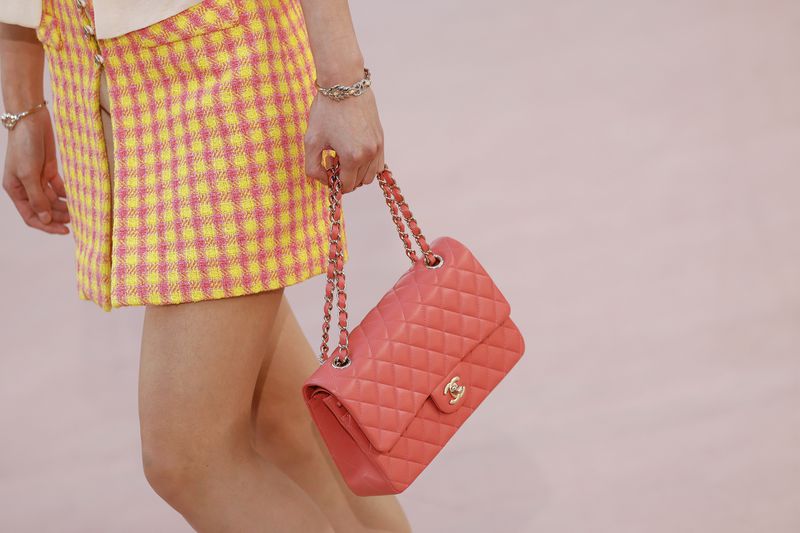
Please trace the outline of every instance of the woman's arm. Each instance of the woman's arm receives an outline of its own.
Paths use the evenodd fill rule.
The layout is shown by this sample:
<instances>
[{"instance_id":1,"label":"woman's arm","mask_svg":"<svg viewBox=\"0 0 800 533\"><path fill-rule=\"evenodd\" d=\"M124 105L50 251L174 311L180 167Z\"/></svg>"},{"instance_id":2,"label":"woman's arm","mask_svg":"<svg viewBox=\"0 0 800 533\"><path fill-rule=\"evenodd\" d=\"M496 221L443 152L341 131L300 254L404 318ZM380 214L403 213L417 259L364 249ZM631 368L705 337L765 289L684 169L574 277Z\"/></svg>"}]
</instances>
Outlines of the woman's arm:
<instances>
[{"instance_id":1,"label":"woman's arm","mask_svg":"<svg viewBox=\"0 0 800 533\"><path fill-rule=\"evenodd\" d=\"M43 98L43 81L44 53L41 44L38 40L34 29L0 22L0 76L2 80L2 92L5 108L13 112L18 109L27 109L41 102Z\"/></svg>"},{"instance_id":2,"label":"woman's arm","mask_svg":"<svg viewBox=\"0 0 800 533\"><path fill-rule=\"evenodd\" d=\"M58 174L53 129L47 109L41 109L23 118L8 132L8 142L3 175L3 186L26 224L49 233L67 234L69 230L65 224L69 221L67 205L60 197L66 197L63 182ZM0 77L4 107L8 113L17 113L31 108L43 101L43 81L44 53L34 29L4 23L0 23Z\"/></svg>"},{"instance_id":3,"label":"woman's arm","mask_svg":"<svg viewBox=\"0 0 800 533\"><path fill-rule=\"evenodd\" d=\"M318 93L311 106L305 139L306 175L327 184L327 176L321 161L322 149L329 148L335 150L340 162L340 175L344 192L350 192L358 185L371 183L384 164L383 134L372 86L361 95L336 101ZM319 85L325 87L337 84L350 85L364 77L364 59L356 38L347 0L299 0L302 6Z\"/></svg>"}]
</instances>

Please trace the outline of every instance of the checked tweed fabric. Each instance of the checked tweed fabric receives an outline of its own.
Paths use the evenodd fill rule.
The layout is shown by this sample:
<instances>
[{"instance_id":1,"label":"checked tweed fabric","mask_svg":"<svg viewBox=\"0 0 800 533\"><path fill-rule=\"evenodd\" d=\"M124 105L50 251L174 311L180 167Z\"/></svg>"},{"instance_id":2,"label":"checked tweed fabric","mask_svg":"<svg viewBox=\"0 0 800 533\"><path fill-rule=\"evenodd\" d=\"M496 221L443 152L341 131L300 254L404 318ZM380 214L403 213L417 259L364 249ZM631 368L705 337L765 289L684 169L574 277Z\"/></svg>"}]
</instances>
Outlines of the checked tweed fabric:
<instances>
[{"instance_id":1,"label":"checked tweed fabric","mask_svg":"<svg viewBox=\"0 0 800 533\"><path fill-rule=\"evenodd\" d=\"M309 108L315 94L313 61L299 0L205 0L151 26L109 39L95 39L83 26L93 27L91 2L84 11L74 0L45 0L38 34L46 49L52 82L56 132L76 248L77 285L80 298L95 302L107 311L120 306L181 303L241 295L287 286L324 272L327 266L328 186L305 176L303 142ZM109 171L99 106L101 70L107 75L113 130L114 173Z\"/></svg>"}]
</instances>

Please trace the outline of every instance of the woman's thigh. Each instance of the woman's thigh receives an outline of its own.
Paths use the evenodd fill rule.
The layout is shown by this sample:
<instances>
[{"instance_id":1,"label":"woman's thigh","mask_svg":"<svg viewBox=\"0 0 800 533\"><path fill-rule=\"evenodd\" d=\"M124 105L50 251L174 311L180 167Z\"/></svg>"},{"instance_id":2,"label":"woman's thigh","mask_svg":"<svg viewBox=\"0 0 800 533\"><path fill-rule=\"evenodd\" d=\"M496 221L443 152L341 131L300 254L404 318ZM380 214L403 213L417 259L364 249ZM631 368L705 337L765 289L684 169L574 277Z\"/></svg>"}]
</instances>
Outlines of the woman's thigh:
<instances>
[{"instance_id":1,"label":"woman's thigh","mask_svg":"<svg viewBox=\"0 0 800 533\"><path fill-rule=\"evenodd\" d=\"M217 453L221 446L229 446L233 449L252 444L250 420L253 394L260 368L270 356L269 339L282 296L283 288L250 295L174 305L146 306L140 358L139 407L144 460L155 451L163 455L175 450L182 454Z\"/></svg>"}]
</instances>

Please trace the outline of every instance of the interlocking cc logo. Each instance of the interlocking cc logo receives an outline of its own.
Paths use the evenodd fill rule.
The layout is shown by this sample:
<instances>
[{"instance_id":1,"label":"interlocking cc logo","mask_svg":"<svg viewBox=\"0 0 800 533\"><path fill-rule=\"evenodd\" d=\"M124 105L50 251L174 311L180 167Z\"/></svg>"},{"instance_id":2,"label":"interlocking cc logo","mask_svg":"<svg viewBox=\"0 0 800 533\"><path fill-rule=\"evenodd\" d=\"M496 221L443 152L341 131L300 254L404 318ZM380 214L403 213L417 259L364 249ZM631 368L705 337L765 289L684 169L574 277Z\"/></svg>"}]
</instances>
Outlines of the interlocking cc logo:
<instances>
[{"instance_id":1,"label":"interlocking cc logo","mask_svg":"<svg viewBox=\"0 0 800 533\"><path fill-rule=\"evenodd\" d=\"M464 394L465 390L465 385L459 385L458 382L461 378L458 376L454 376L445 386L444 390L444 394L452 396L449 402L450 404L454 404L459 401Z\"/></svg>"}]
</instances>

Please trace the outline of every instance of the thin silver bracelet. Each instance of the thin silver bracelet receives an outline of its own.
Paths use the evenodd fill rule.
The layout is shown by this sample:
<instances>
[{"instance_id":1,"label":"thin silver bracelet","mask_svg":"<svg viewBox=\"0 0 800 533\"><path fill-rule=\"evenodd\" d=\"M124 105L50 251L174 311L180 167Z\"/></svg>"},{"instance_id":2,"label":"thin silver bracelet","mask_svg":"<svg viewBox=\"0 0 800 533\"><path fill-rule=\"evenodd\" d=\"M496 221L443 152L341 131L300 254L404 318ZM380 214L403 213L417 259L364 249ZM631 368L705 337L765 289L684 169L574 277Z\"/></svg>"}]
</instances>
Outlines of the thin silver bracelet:
<instances>
[{"instance_id":1,"label":"thin silver bracelet","mask_svg":"<svg viewBox=\"0 0 800 533\"><path fill-rule=\"evenodd\" d=\"M43 102L25 111L18 113L10 113L6 112L0 115L0 120L4 126L9 130L13 129L19 120L41 108L45 107L47 103L45 99Z\"/></svg>"},{"instance_id":2,"label":"thin silver bracelet","mask_svg":"<svg viewBox=\"0 0 800 533\"><path fill-rule=\"evenodd\" d=\"M370 73L366 66L364 69L364 78L349 86L342 85L338 84L331 87L323 87L318 84L315 78L314 83L320 93L334 100L339 101L352 96L358 96L364 93L371 84Z\"/></svg>"}]
</instances>

